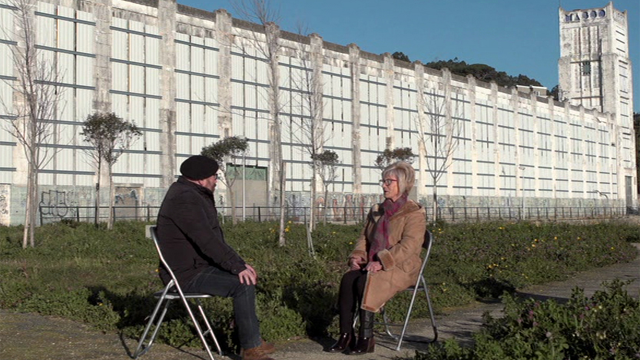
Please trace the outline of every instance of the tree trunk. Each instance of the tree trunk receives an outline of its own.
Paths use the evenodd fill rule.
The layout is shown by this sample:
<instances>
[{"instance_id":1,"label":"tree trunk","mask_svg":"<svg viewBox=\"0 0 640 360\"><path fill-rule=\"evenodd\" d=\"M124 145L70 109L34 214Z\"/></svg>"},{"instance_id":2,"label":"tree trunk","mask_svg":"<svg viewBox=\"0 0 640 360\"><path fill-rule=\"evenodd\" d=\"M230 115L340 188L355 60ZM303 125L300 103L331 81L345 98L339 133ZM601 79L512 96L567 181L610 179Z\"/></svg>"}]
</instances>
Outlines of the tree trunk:
<instances>
[{"instance_id":1,"label":"tree trunk","mask_svg":"<svg viewBox=\"0 0 640 360\"><path fill-rule=\"evenodd\" d=\"M323 211L324 214L323 219L325 225L327 222L327 212L329 207L328 190L328 186L327 184L323 184L325 188L324 194L325 204Z\"/></svg>"},{"instance_id":2,"label":"tree trunk","mask_svg":"<svg viewBox=\"0 0 640 360\"><path fill-rule=\"evenodd\" d=\"M285 164L283 163L281 164L280 183L280 223L279 242L279 246L285 246L285 227L286 203L284 195L285 195L285 174L286 176L285 169Z\"/></svg>"},{"instance_id":3,"label":"tree trunk","mask_svg":"<svg viewBox=\"0 0 640 360\"><path fill-rule=\"evenodd\" d=\"M25 217L23 235L23 243L22 245L23 249L27 249L28 244L30 224L30 218L31 196L31 182L29 178L27 182L27 187Z\"/></svg>"},{"instance_id":4,"label":"tree trunk","mask_svg":"<svg viewBox=\"0 0 640 360\"><path fill-rule=\"evenodd\" d=\"M230 201L229 201L231 208L232 225L236 225L237 222L236 217L236 213L235 198L234 193L230 184L228 184L227 188L229 195Z\"/></svg>"},{"instance_id":5,"label":"tree trunk","mask_svg":"<svg viewBox=\"0 0 640 360\"><path fill-rule=\"evenodd\" d=\"M434 182L433 197L433 224L436 224L438 217L438 207L437 194L436 185Z\"/></svg>"},{"instance_id":6,"label":"tree trunk","mask_svg":"<svg viewBox=\"0 0 640 360\"><path fill-rule=\"evenodd\" d=\"M109 165L109 170L108 168L109 174L109 203L108 212L109 210L107 228L108 230L112 230L114 221L113 214L114 197L113 188L112 169L112 165Z\"/></svg>"},{"instance_id":7,"label":"tree trunk","mask_svg":"<svg viewBox=\"0 0 640 360\"><path fill-rule=\"evenodd\" d=\"M313 233L314 228L315 220L315 215L316 193L316 179L317 167L315 163L315 161L312 166L312 171L311 192L310 211L309 232Z\"/></svg>"},{"instance_id":8,"label":"tree trunk","mask_svg":"<svg viewBox=\"0 0 640 360\"><path fill-rule=\"evenodd\" d=\"M95 200L94 220L94 224L97 228L99 222L100 202L100 189L101 167L101 162L99 159L97 170L97 176Z\"/></svg>"},{"instance_id":9,"label":"tree trunk","mask_svg":"<svg viewBox=\"0 0 640 360\"><path fill-rule=\"evenodd\" d=\"M31 216L30 225L30 243L31 247L35 247L35 229L37 221L38 203L38 173L37 168L34 163L32 186L31 201L31 205L30 218Z\"/></svg>"}]
</instances>

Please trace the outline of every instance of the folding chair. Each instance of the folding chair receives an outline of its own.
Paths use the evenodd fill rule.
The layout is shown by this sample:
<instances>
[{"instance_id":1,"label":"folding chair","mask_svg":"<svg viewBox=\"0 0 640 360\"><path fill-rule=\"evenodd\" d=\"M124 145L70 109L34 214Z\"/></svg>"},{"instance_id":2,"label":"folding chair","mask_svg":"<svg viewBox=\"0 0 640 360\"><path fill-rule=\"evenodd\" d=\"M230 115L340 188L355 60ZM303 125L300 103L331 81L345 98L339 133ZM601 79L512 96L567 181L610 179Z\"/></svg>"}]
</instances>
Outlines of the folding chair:
<instances>
[{"instance_id":1,"label":"folding chair","mask_svg":"<svg viewBox=\"0 0 640 360\"><path fill-rule=\"evenodd\" d=\"M162 290L155 293L154 297L158 299L157 304L145 328L133 357L135 359L144 354L151 348L172 300L181 300L192 320L200 338L211 360L214 360L211 350L206 340L205 336L209 334L214 342L220 355L222 355L222 351L209 322L202 307L200 299L213 297L212 295L201 293L184 293L181 288L176 278L164 258L160 249L158 241L156 227L154 226L149 229L161 262L170 275L172 280ZM201 318L206 325L207 329L204 333L189 304L189 299L194 299L197 305ZM148 342L146 342L148 334L153 324L155 328ZM164 306L158 318L158 313L164 302Z\"/></svg>"},{"instance_id":2,"label":"folding chair","mask_svg":"<svg viewBox=\"0 0 640 360\"><path fill-rule=\"evenodd\" d=\"M418 292L424 291L426 298L430 315L430 318L434 334L433 340L429 341L411 340L418 342L428 342L432 343L436 341L438 336L433 309L429 295L427 284L424 277L424 270L428 261L431 250L432 242L432 234L428 229L425 233L423 245L423 249L426 249L426 253L424 257L418 278L415 285L403 290L412 292L411 300L400 336L393 334L390 330L390 326L399 326L399 324L393 325L388 321L384 306L381 310L384 322L386 333L390 336L398 341L396 351L400 350L402 342L404 338L415 300Z\"/></svg>"}]
</instances>

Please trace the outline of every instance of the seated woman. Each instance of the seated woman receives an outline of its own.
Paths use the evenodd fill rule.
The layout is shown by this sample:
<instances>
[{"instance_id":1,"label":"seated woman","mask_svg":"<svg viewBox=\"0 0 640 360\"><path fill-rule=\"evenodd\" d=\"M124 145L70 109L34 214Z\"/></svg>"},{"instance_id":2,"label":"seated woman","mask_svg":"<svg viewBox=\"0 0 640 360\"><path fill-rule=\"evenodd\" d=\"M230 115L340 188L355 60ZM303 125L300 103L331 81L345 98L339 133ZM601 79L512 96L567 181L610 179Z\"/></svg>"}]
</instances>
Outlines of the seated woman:
<instances>
[{"instance_id":1,"label":"seated woman","mask_svg":"<svg viewBox=\"0 0 640 360\"><path fill-rule=\"evenodd\" d=\"M341 280L338 303L340 320L340 335L338 341L330 348L329 352L343 352L349 347L352 354L374 352L375 342L373 337L374 313L379 311L396 293L414 285L418 277L421 264L420 255L426 229L426 213L423 207L407 198L415 180L415 171L407 162L397 162L389 166L383 171L381 183L385 199L383 203L374 205L369 212L365 226L349 258L349 270ZM355 310L359 311L360 326L357 343L353 327ZM355 308L360 303L360 309Z\"/></svg>"}]
</instances>

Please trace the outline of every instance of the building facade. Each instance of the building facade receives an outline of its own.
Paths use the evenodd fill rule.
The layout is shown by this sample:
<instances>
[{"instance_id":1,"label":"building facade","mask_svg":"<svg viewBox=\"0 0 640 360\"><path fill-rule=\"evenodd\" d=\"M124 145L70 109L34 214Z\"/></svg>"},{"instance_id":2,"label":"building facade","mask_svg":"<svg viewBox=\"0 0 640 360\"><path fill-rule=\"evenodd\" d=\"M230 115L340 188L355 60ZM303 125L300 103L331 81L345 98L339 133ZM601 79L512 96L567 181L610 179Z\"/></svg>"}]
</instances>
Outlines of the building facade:
<instances>
[{"instance_id":1,"label":"building facade","mask_svg":"<svg viewBox=\"0 0 640 360\"><path fill-rule=\"evenodd\" d=\"M244 181L235 181L236 205L275 205L282 183L289 204L300 207L314 204L367 207L380 199L380 171L373 162L383 150L409 146L418 156L413 166L417 169L416 199L428 205L435 190L440 205L512 207L527 201L528 206L637 206L634 133L630 115L633 105L630 58L613 45L599 53L580 48L575 42L595 26L604 29L593 32L602 44L618 44L626 35L627 15L611 6L585 11L605 14L599 18L565 22L570 12L559 9L561 45L560 82L565 102L483 82L391 58L391 54L371 54L352 44L345 46L326 42L318 35L303 36L233 18L224 10L209 12L181 5L171 0L32 1L35 42L44 59L51 59L61 77L55 85L61 90L60 104L51 120L55 136L45 145L52 156L39 173L40 204L57 205L58 217L73 216L73 209L92 205L98 175L107 184L106 173L98 174L86 153L90 148L80 135L83 120L95 111L112 112L140 127L144 135L114 164L114 180L116 203L158 207L168 186L177 178L180 162L226 136L242 136L250 140L248 153L233 162L244 169ZM23 221L27 165L21 144L3 127L0 131L0 223L15 224ZM313 139L323 149L335 151L341 161L336 179L329 187L329 197L310 198L312 172L309 151ZM0 120L13 122L21 104L11 86L17 83L20 65L4 60L0 64ZM20 26L13 2L0 0L0 59L11 59L14 49L25 45L14 30ZM599 77L583 86L586 75L567 75L588 62ZM215 198L222 207L232 204L223 188Z\"/></svg>"},{"instance_id":2,"label":"building facade","mask_svg":"<svg viewBox=\"0 0 640 360\"><path fill-rule=\"evenodd\" d=\"M635 138L633 120L633 88L628 31L628 13L616 10L611 2L603 8L570 10L559 9L560 39L561 56L559 60L559 88L562 98L573 105L596 109L600 112L614 114L616 130L615 137L621 174L619 180L628 204L638 195L633 189L637 187L637 181L633 175L636 171L635 156Z\"/></svg>"}]
</instances>

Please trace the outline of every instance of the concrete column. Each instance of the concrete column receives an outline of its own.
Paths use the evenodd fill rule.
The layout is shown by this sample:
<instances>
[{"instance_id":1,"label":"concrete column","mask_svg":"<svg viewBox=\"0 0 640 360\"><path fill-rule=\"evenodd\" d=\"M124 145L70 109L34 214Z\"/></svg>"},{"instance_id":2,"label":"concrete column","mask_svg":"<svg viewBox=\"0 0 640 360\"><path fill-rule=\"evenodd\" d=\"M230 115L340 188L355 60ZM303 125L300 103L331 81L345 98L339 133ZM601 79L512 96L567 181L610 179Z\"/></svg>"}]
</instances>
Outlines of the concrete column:
<instances>
[{"instance_id":1,"label":"concrete column","mask_svg":"<svg viewBox=\"0 0 640 360\"><path fill-rule=\"evenodd\" d=\"M396 147L394 131L395 127L394 116L394 97L393 93L394 89L393 87L394 83L394 60L390 53L383 53L383 71L386 87L385 101L386 103L385 112L387 127L386 147L392 150Z\"/></svg>"},{"instance_id":2,"label":"concrete column","mask_svg":"<svg viewBox=\"0 0 640 360\"><path fill-rule=\"evenodd\" d=\"M500 153L498 125L498 84L494 81L490 81L491 91L491 103L493 104L492 108L493 136L494 142L493 146L494 150L494 168L496 169L495 174L494 182L495 186L494 190L495 192L495 196L503 196L503 195L500 189L501 185L501 170L499 166L500 162Z\"/></svg>"},{"instance_id":3,"label":"concrete column","mask_svg":"<svg viewBox=\"0 0 640 360\"><path fill-rule=\"evenodd\" d=\"M556 133L555 110L554 112L555 106L553 96L549 96L547 99L551 127L550 128L551 164L549 164L551 168L551 175L553 187L552 192L552 197L557 200L556 189L557 177L555 172L557 165L557 142Z\"/></svg>"},{"instance_id":4,"label":"concrete column","mask_svg":"<svg viewBox=\"0 0 640 360\"><path fill-rule=\"evenodd\" d=\"M362 188L361 158L360 129L361 116L360 107L360 48L355 44L349 44L349 59L351 74L352 93L351 95L352 101L351 105L352 109L352 151L353 173L353 190L355 194L362 194Z\"/></svg>"},{"instance_id":5,"label":"concrete column","mask_svg":"<svg viewBox=\"0 0 640 360\"><path fill-rule=\"evenodd\" d=\"M480 178L476 175L479 173L478 162L477 139L477 125L476 121L477 117L476 112L476 92L477 86L475 77L472 75L467 75L467 94L469 94L470 109L469 120L470 118L471 140L471 169L472 174L471 178L472 184L472 196L480 196L477 180Z\"/></svg>"},{"instance_id":6,"label":"concrete column","mask_svg":"<svg viewBox=\"0 0 640 360\"><path fill-rule=\"evenodd\" d=\"M570 155L571 149L571 145L569 141L571 134L568 134L566 140L563 140L567 142L567 153L565 156L567 157L565 165L559 162L558 165L566 167L568 180L567 189L567 198L571 198L572 190L571 174L572 170L571 153ZM563 118L566 122L568 124L564 126L570 130L569 121L570 123L570 109L571 105L568 101L564 103L564 114Z\"/></svg>"},{"instance_id":7,"label":"concrete column","mask_svg":"<svg viewBox=\"0 0 640 360\"><path fill-rule=\"evenodd\" d=\"M160 140L160 148L164 150L159 161L163 172L160 186L165 188L171 185L175 179L175 175L177 172L176 157L176 141L175 137L176 125L176 106L175 99L176 95L175 68L176 55L175 38L177 4L175 0L160 0L158 3L158 30L160 34L163 34L161 42L161 50L159 56L159 61L162 67L160 71L160 93L162 97L160 101L160 126L162 133Z\"/></svg>"},{"instance_id":8,"label":"concrete column","mask_svg":"<svg viewBox=\"0 0 640 360\"><path fill-rule=\"evenodd\" d=\"M580 177L582 180L582 195L581 197L586 199L589 198L589 193L592 189L588 188L586 173L585 169L587 165L587 161L586 136L584 136L585 132L580 130L581 135L580 138L581 144L581 148L580 152L582 153L581 162L577 168L579 169ZM580 106L579 110L580 110L579 122L581 130L583 130L585 122L585 110L584 106Z\"/></svg>"},{"instance_id":9,"label":"concrete column","mask_svg":"<svg viewBox=\"0 0 640 360\"><path fill-rule=\"evenodd\" d=\"M219 76L218 85L218 101L219 105L218 116L218 121L219 135L223 138L232 134L232 119L231 106L232 102L231 79L231 48L233 44L232 23L232 16L224 9L215 10L215 35L219 46L218 59L218 72Z\"/></svg>"},{"instance_id":10,"label":"concrete column","mask_svg":"<svg viewBox=\"0 0 640 360\"><path fill-rule=\"evenodd\" d=\"M523 164L523 157L520 145L521 145L520 138L520 123L521 119L519 116L519 97L517 89L514 86L511 90L511 96L510 101L513 114L514 135L515 139L511 139L515 146L515 162L516 188L516 193L518 197L523 198L526 196L525 186L526 182L524 176L526 176L526 170L531 171L531 169L519 169L524 166Z\"/></svg>"},{"instance_id":11,"label":"concrete column","mask_svg":"<svg viewBox=\"0 0 640 360\"><path fill-rule=\"evenodd\" d=\"M267 90L269 108L271 119L269 130L270 177L271 183L269 191L272 195L270 204L275 207L279 207L281 203L280 194L282 189L283 198L286 191L286 163L285 165L282 149L282 122L281 113L282 104L280 103L279 74L279 70L280 30L279 25L269 22L264 27L266 43L256 46L264 46L263 50L267 58L268 66L268 82L269 86Z\"/></svg>"},{"instance_id":12,"label":"concrete column","mask_svg":"<svg viewBox=\"0 0 640 360\"><path fill-rule=\"evenodd\" d=\"M17 198L16 194L20 193L19 198L22 205L20 209L21 224L24 220L24 213L27 202L27 196L26 192L29 181L29 171L30 167L29 160L25 153L29 151L24 145L30 143L28 138L21 141L16 141L16 145L13 149L12 160L16 170L13 174L13 185L24 186L24 191L15 191L14 197ZM34 30L28 33L25 38L19 33L13 34L9 33L9 39L17 41L16 48L17 52L22 55L21 61L26 61L27 54L27 43L33 47L36 43L36 34L39 29L35 14L37 7L37 1L33 0L27 0L24 5L31 7L24 21L20 19L20 14L16 13L9 15L13 18L14 28L18 33L19 31L18 27L31 26ZM26 93L19 90L14 90L12 99L14 108L12 113L16 114L21 113L27 117L19 117L15 119L23 128L23 135L28 136L26 129L30 120L27 119L29 111L28 101L25 97ZM14 75L18 78L27 71L27 64L14 64ZM38 72L37 66L41 65L39 60L36 60L36 64L32 64L31 72ZM19 87L22 85L29 86L27 79L21 85L19 80L16 80L13 85ZM2 59L2 61L12 62L12 54L9 59ZM0 125L5 126L4 121Z\"/></svg>"},{"instance_id":13,"label":"concrete column","mask_svg":"<svg viewBox=\"0 0 640 360\"><path fill-rule=\"evenodd\" d=\"M112 45L112 33L110 29L112 18L112 0L101 0L92 3L93 13L96 21L95 34L95 63L93 75L95 80L95 87L93 105L94 111L105 112L111 112L111 97L109 91L112 87L112 76L110 60Z\"/></svg>"},{"instance_id":14,"label":"concrete column","mask_svg":"<svg viewBox=\"0 0 640 360\"><path fill-rule=\"evenodd\" d=\"M323 87L324 84L322 71L323 69L323 38L319 35L314 33L309 36L310 40L311 63L312 71L311 89L312 105L314 110L312 114L314 131L320 141L320 151L324 151L325 136L324 132L323 119L324 110ZM316 194L322 193L323 188L320 178L317 178L312 184L316 184ZM315 204L316 199L312 199L312 204Z\"/></svg>"},{"instance_id":15,"label":"concrete column","mask_svg":"<svg viewBox=\"0 0 640 360\"><path fill-rule=\"evenodd\" d=\"M539 118L537 106L538 105L537 96L533 90L530 93L530 99L533 127L532 139L534 159L533 167L532 171L533 181L534 197L537 198L540 196L540 184L539 180L540 176L540 154L539 147L540 149L539 136Z\"/></svg>"},{"instance_id":16,"label":"concrete column","mask_svg":"<svg viewBox=\"0 0 640 360\"><path fill-rule=\"evenodd\" d=\"M95 64L93 74L95 81L95 89L93 99L93 111L107 113L112 112L112 101L110 91L112 88L112 69L110 61L112 50L112 31L110 27L112 23L112 0L97 0L92 3L93 11L96 20L95 35ZM110 179L108 173L108 166L102 166L101 173L95 175L94 182L98 184L98 176L100 180L101 187L108 189ZM105 197L101 195L102 200L109 199L108 193Z\"/></svg>"},{"instance_id":17,"label":"concrete column","mask_svg":"<svg viewBox=\"0 0 640 360\"><path fill-rule=\"evenodd\" d=\"M424 94L425 90L424 69L424 65L419 61L414 61L414 75L417 92L417 112L419 137L418 146L419 146L416 182L415 186L417 189L418 200L423 195L427 198L429 195L426 190L427 177L426 150L424 141L426 129L425 128L426 119L425 114L425 101Z\"/></svg>"},{"instance_id":18,"label":"concrete column","mask_svg":"<svg viewBox=\"0 0 640 360\"><path fill-rule=\"evenodd\" d=\"M451 137L451 132L453 128L452 110L452 98L451 94L452 90L451 79L451 71L447 68L442 68L442 84L444 92L444 107L446 140L443 146L448 147L450 141L454 141ZM444 155L448 157L442 161L449 162L449 166L443 170L447 172L446 183L446 195L455 195L453 186L455 182L453 181L454 177L453 172L454 168L452 159L454 150L450 154L446 149ZM442 177L438 185L442 185Z\"/></svg>"}]
</instances>

